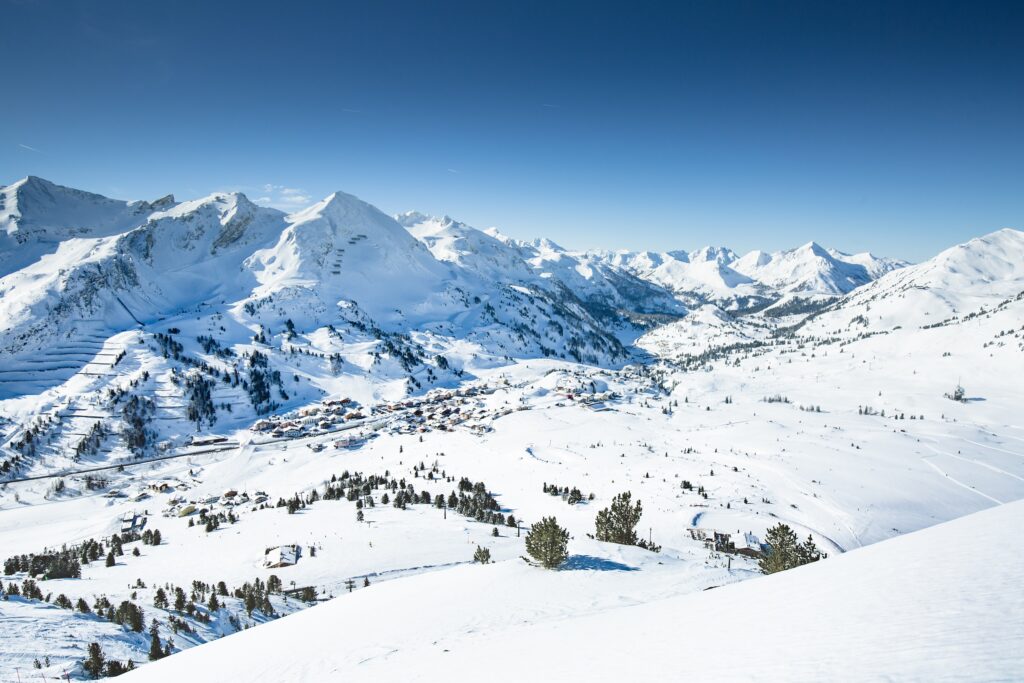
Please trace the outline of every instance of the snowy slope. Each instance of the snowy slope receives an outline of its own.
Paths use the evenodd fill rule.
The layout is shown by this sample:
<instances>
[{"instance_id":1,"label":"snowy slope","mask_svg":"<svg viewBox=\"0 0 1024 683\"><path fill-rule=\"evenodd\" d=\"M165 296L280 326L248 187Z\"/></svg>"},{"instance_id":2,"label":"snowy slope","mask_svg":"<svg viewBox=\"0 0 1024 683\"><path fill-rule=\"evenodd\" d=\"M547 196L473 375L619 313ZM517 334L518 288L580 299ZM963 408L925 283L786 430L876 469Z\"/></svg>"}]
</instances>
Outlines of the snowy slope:
<instances>
[{"instance_id":1,"label":"snowy slope","mask_svg":"<svg viewBox=\"0 0 1024 683\"><path fill-rule=\"evenodd\" d=\"M687 356L697 356L712 349L765 341L771 338L772 326L755 318L734 316L710 303L692 311L683 319L663 325L645 334L635 344L658 358L675 360Z\"/></svg>"},{"instance_id":2,"label":"snowy slope","mask_svg":"<svg viewBox=\"0 0 1024 683\"><path fill-rule=\"evenodd\" d=\"M605 681L631 680L640 670L649 679L756 680L816 681L836 677L852 680L1013 680L1024 671L1024 594L1018 589L1024 574L1017 559L1024 551L1021 534L1009 533L1024 515L1024 503L1017 502L785 573L692 595L656 599L641 605L605 604L600 595L613 584L627 597L631 580L625 569L546 572L514 560L493 566L454 569L364 591L144 668L127 680L309 680L335 678L449 680L452 671L486 671L492 680L519 681L535 677ZM383 605L401 606L404 617L396 620Z\"/></svg>"},{"instance_id":3,"label":"snowy slope","mask_svg":"<svg viewBox=\"0 0 1024 683\"><path fill-rule=\"evenodd\" d=\"M252 295L258 299L280 291L305 290L330 307L342 300L354 301L373 317L382 317L390 321L407 314L421 315L420 307L429 306L431 297L444 294L446 281L453 277L448 268L434 258L427 249L391 218L370 205L344 193L336 192L324 200L288 218L289 224L273 247L255 253L249 263L259 282Z\"/></svg>"},{"instance_id":4,"label":"snowy slope","mask_svg":"<svg viewBox=\"0 0 1024 683\"><path fill-rule=\"evenodd\" d=\"M439 260L457 264L483 277L499 282L521 282L533 280L533 273L523 260L518 251L493 236L446 216L438 218L411 211L396 216L396 220L409 230L412 235L425 244Z\"/></svg>"}]
</instances>

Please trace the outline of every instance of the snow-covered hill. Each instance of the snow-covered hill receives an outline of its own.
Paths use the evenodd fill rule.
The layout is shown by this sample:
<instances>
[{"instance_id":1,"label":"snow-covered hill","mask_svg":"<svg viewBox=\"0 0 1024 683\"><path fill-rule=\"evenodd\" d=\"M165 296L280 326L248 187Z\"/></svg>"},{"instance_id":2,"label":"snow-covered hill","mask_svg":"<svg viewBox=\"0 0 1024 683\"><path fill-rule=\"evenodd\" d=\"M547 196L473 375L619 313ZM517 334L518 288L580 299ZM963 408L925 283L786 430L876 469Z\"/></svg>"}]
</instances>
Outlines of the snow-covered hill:
<instances>
[{"instance_id":1,"label":"snow-covered hill","mask_svg":"<svg viewBox=\"0 0 1024 683\"><path fill-rule=\"evenodd\" d=\"M791 571L689 595L654 598L636 605L628 565L545 573L515 559L492 566L461 567L361 591L257 629L146 667L127 680L314 680L332 677L448 681L454 671L487 671L491 681L520 681L532 678L613 681L652 679L820 681L824 679L926 681L1015 680L1024 669L1024 594L1019 589L1024 573L1018 560L1024 550L1021 534L1009 533L1024 515L1024 503L1016 502ZM396 620L384 605L401 606L404 618ZM608 600L608 590L620 591L617 602Z\"/></svg>"}]
</instances>

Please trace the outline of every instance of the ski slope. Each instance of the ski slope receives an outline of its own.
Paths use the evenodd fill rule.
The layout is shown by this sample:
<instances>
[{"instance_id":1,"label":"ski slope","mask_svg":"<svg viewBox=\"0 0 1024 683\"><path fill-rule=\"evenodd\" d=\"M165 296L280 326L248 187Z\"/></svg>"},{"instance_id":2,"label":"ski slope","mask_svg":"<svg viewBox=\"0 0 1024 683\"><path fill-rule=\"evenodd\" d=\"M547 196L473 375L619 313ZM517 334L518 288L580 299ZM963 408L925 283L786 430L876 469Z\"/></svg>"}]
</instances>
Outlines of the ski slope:
<instances>
[{"instance_id":1,"label":"ski slope","mask_svg":"<svg viewBox=\"0 0 1024 683\"><path fill-rule=\"evenodd\" d=\"M898 680L903 681L1016 680L1024 673L1024 596L1019 588L1024 572L1018 560L1024 553L1024 538L1007 530L1018 528L1024 516L1024 502L1016 502L783 573L688 595L653 598L636 605L636 586L651 568L622 564L544 571L514 559L489 566L467 566L377 586L141 669L127 680L315 680L340 679L446 681L458 671L485 671L492 681L581 679L591 681L654 680Z\"/></svg>"}]
</instances>

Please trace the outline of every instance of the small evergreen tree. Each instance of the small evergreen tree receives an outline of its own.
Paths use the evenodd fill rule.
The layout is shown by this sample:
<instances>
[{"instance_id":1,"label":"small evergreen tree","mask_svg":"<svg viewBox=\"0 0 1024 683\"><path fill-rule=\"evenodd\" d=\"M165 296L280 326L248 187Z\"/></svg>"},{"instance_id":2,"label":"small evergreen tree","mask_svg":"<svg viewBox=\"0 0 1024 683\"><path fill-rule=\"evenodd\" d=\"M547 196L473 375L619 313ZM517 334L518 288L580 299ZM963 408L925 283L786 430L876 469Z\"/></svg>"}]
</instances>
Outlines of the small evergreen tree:
<instances>
[{"instance_id":1,"label":"small evergreen tree","mask_svg":"<svg viewBox=\"0 0 1024 683\"><path fill-rule=\"evenodd\" d=\"M102 649L98 642L89 643L87 650L87 658L83 663L83 668L88 675L94 679L98 679L103 672L105 662L105 658Z\"/></svg>"},{"instance_id":2,"label":"small evergreen tree","mask_svg":"<svg viewBox=\"0 0 1024 683\"><path fill-rule=\"evenodd\" d=\"M824 556L817 548L810 533L805 541L797 547L797 556L799 565L807 564L812 562L816 562Z\"/></svg>"},{"instance_id":3,"label":"small evergreen tree","mask_svg":"<svg viewBox=\"0 0 1024 683\"><path fill-rule=\"evenodd\" d=\"M114 552L110 551L107 556L105 563L106 567L114 567L116 562Z\"/></svg>"},{"instance_id":4,"label":"small evergreen tree","mask_svg":"<svg viewBox=\"0 0 1024 683\"><path fill-rule=\"evenodd\" d=\"M477 546L475 553L474 551L473 559L474 563L488 564L491 560L490 550L481 546Z\"/></svg>"},{"instance_id":5,"label":"small evergreen tree","mask_svg":"<svg viewBox=\"0 0 1024 683\"><path fill-rule=\"evenodd\" d=\"M150 629L151 641L149 656L150 661L155 661L164 657L164 652L161 646L157 623L154 621Z\"/></svg>"},{"instance_id":6,"label":"small evergreen tree","mask_svg":"<svg viewBox=\"0 0 1024 683\"><path fill-rule=\"evenodd\" d=\"M532 526L525 540L526 550L531 557L544 567L550 569L556 568L566 560L567 556L568 531L560 527L555 517L546 517L540 522Z\"/></svg>"},{"instance_id":7,"label":"small evergreen tree","mask_svg":"<svg viewBox=\"0 0 1024 683\"><path fill-rule=\"evenodd\" d=\"M765 542L768 547L767 551L759 561L759 567L766 575L789 569L798 565L798 540L796 534L788 525L781 523L767 531Z\"/></svg>"},{"instance_id":8,"label":"small evergreen tree","mask_svg":"<svg viewBox=\"0 0 1024 683\"><path fill-rule=\"evenodd\" d=\"M596 533L596 540L628 545L636 545L637 541L635 530L642 513L641 503L638 499L635 505L631 505L631 492L624 492L614 497L611 506L600 511L595 519Z\"/></svg>"}]
</instances>

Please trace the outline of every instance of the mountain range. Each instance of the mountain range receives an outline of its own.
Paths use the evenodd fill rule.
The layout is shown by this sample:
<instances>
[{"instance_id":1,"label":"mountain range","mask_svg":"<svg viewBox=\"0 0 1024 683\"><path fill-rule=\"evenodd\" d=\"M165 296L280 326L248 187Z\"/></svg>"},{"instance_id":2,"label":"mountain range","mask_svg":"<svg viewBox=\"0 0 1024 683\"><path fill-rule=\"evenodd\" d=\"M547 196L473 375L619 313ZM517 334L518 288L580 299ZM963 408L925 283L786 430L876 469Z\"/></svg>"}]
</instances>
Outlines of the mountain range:
<instances>
[{"instance_id":1,"label":"mountain range","mask_svg":"<svg viewBox=\"0 0 1024 683\"><path fill-rule=\"evenodd\" d=\"M753 252L742 257L724 247L707 247L691 252L570 251L546 239L519 242L493 230L481 231L446 216L439 218L409 212L392 217L341 191L291 216L253 203L241 193L216 194L180 203L170 195L154 201L120 201L29 177L0 189L0 358L49 347L83 334L102 334L160 320L191 309L218 309L254 330L291 321L306 328L357 320L394 333L430 326L456 336L474 338L493 353L567 357L605 363L625 360L624 346L655 322L681 317L690 309L709 303L738 314L794 300L829 301L907 263L866 254L851 256L813 244L777 253Z\"/></svg>"}]
</instances>

